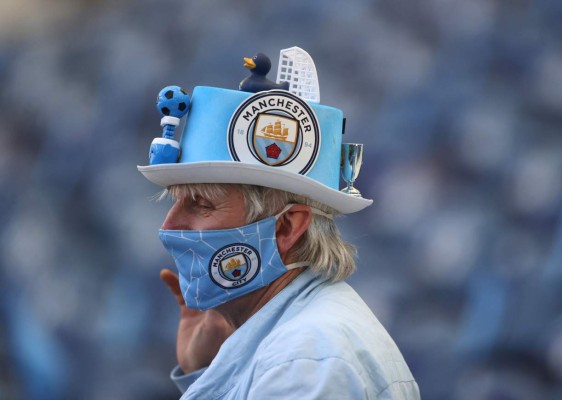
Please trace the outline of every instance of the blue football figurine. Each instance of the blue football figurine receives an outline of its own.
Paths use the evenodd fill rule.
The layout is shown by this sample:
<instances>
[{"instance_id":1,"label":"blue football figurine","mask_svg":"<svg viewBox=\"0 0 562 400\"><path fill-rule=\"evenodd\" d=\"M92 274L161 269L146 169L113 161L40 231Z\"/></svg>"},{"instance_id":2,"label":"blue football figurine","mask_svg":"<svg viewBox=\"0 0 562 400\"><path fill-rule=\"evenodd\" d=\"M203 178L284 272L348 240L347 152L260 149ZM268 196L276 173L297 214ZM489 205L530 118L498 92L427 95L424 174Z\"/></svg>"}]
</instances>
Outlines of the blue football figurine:
<instances>
[{"instance_id":1,"label":"blue football figurine","mask_svg":"<svg viewBox=\"0 0 562 400\"><path fill-rule=\"evenodd\" d=\"M239 89L243 91L255 93L275 89L280 89L289 90L289 82L282 82L278 84L267 79L266 76L271 68L271 61L264 53L258 53L252 58L244 58L244 67L248 68L251 72L251 75L240 82Z\"/></svg>"},{"instance_id":2,"label":"blue football figurine","mask_svg":"<svg viewBox=\"0 0 562 400\"><path fill-rule=\"evenodd\" d=\"M180 123L180 119L189 111L190 101L189 95L184 90L177 86L167 86L158 93L157 100L157 106L158 110L163 116L161 120L161 125L164 129L161 138L155 138L151 145L149 155L149 165L172 163L178 162L180 149L179 142L174 139L175 129Z\"/></svg>"}]
</instances>

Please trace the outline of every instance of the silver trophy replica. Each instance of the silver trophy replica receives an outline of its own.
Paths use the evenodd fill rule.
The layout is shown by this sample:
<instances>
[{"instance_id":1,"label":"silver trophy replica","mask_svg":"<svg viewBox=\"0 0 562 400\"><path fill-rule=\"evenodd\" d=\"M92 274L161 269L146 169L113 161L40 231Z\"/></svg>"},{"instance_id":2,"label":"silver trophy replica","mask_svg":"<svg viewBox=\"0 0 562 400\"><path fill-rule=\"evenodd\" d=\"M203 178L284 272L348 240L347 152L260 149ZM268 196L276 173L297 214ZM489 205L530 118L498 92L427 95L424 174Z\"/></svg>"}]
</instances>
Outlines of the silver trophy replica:
<instances>
[{"instance_id":1,"label":"silver trophy replica","mask_svg":"<svg viewBox=\"0 0 562 400\"><path fill-rule=\"evenodd\" d=\"M341 169L342 176L347 185L348 186L340 191L342 192L357 197L361 197L361 193L353 185L358 176L362 164L363 148L363 144L343 143L342 146Z\"/></svg>"}]
</instances>

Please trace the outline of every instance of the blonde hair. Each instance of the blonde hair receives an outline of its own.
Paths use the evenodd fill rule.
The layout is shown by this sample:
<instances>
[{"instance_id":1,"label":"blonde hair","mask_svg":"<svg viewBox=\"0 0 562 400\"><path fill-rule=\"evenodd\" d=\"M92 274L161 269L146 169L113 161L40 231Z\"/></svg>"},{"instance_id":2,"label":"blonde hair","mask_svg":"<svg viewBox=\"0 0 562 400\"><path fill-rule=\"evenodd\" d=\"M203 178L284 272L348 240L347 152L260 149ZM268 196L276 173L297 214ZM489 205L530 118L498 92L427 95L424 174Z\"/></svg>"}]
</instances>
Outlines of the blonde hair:
<instances>
[{"instance_id":1,"label":"blonde hair","mask_svg":"<svg viewBox=\"0 0 562 400\"><path fill-rule=\"evenodd\" d=\"M311 222L306 232L290 251L291 257L298 261L310 261L310 267L316 274L324 276L334 281L343 280L353 273L356 267L355 262L356 250L354 246L342 240L338 227L333 220L324 216L313 214ZM189 198L195 200L198 196L214 201L221 199L227 192L228 187L240 190L244 198L246 211L246 223L251 223L280 212L288 204L303 204L320 210L328 214L336 215L337 211L319 202L306 197L280 190L260 186L237 184L184 184L171 186L165 191L161 197L169 195L177 199Z\"/></svg>"}]
</instances>

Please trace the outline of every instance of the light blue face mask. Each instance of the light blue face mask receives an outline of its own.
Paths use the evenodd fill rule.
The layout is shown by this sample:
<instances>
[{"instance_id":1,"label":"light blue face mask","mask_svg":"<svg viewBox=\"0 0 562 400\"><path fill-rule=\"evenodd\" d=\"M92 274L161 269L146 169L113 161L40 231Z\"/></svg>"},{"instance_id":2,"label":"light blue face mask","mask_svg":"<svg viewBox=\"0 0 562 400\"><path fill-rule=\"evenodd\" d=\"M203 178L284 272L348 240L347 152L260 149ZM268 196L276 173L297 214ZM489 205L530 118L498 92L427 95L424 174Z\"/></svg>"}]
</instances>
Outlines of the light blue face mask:
<instances>
[{"instance_id":1,"label":"light blue face mask","mask_svg":"<svg viewBox=\"0 0 562 400\"><path fill-rule=\"evenodd\" d=\"M159 235L164 246L174 259L178 270L181 291L188 307L199 310L207 310L266 286L289 270L308 265L307 261L284 265L278 251L276 237L276 220L294 205L289 204L278 214L238 228L219 230L160 230ZM331 218L331 216L313 208L313 213Z\"/></svg>"}]
</instances>

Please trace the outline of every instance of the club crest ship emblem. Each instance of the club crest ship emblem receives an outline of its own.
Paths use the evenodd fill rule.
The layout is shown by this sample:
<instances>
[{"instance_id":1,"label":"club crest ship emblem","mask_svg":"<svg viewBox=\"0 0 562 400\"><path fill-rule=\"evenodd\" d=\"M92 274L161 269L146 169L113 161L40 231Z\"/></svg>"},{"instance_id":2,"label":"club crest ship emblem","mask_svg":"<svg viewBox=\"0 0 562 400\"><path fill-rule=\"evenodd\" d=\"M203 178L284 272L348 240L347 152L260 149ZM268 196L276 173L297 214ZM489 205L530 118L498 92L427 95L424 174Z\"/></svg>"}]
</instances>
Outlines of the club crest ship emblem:
<instances>
[{"instance_id":1,"label":"club crest ship emblem","mask_svg":"<svg viewBox=\"0 0 562 400\"><path fill-rule=\"evenodd\" d=\"M221 261L221 272L227 279L236 280L243 278L246 274L248 267L245 257L241 253Z\"/></svg>"},{"instance_id":2,"label":"club crest ship emblem","mask_svg":"<svg viewBox=\"0 0 562 400\"><path fill-rule=\"evenodd\" d=\"M281 164L292 156L296 148L298 129L298 121L293 119L276 115L264 114L260 114L257 119L254 137L254 148L260 159L264 164L275 165Z\"/></svg>"},{"instance_id":3,"label":"club crest ship emblem","mask_svg":"<svg viewBox=\"0 0 562 400\"><path fill-rule=\"evenodd\" d=\"M260 92L250 97L239 106L233 115L229 124L228 135L229 150L233 160L250 163L259 163L284 169L301 174L306 174L315 163L320 147L320 129L315 113L303 99L289 92L282 90L272 90L264 92Z\"/></svg>"},{"instance_id":4,"label":"club crest ship emblem","mask_svg":"<svg viewBox=\"0 0 562 400\"><path fill-rule=\"evenodd\" d=\"M256 275L260 268L260 257L256 250L250 245L240 243L221 248L214 254L209 265L209 270L212 280L218 285L223 288L231 288L240 287L251 281Z\"/></svg>"}]
</instances>

